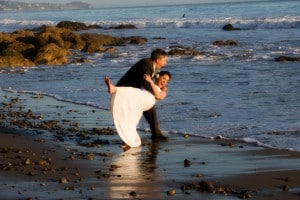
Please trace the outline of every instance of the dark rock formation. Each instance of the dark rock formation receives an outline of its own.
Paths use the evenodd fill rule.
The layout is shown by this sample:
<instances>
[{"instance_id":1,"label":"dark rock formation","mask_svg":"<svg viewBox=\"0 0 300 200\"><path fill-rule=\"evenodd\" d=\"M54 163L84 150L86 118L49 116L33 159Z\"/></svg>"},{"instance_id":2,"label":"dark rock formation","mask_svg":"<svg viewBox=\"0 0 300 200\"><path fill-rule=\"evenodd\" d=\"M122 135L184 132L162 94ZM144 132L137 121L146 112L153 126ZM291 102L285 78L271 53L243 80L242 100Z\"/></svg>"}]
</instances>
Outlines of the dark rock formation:
<instances>
[{"instance_id":1,"label":"dark rock formation","mask_svg":"<svg viewBox=\"0 0 300 200\"><path fill-rule=\"evenodd\" d=\"M61 28L65 28L70 29L73 31L78 31L92 29L92 28L94 29L101 28L101 27L97 25L93 25L87 26L86 24L79 22L63 21L62 21L57 24L57 27Z\"/></svg>"},{"instance_id":2,"label":"dark rock formation","mask_svg":"<svg viewBox=\"0 0 300 200\"><path fill-rule=\"evenodd\" d=\"M196 56L202 54L199 51L191 49L192 48L185 47L187 48L183 47L178 47L174 46L176 47L170 47L171 49L168 53L168 55L175 56Z\"/></svg>"},{"instance_id":3,"label":"dark rock formation","mask_svg":"<svg viewBox=\"0 0 300 200\"><path fill-rule=\"evenodd\" d=\"M274 61L281 62L287 61L294 62L300 61L300 57L296 57L284 56L280 56L274 59L276 60Z\"/></svg>"},{"instance_id":4,"label":"dark rock formation","mask_svg":"<svg viewBox=\"0 0 300 200\"><path fill-rule=\"evenodd\" d=\"M125 38L125 39L129 41L130 44L136 44L140 45L141 44L145 44L147 41L147 39L139 36L133 36Z\"/></svg>"},{"instance_id":5,"label":"dark rock formation","mask_svg":"<svg viewBox=\"0 0 300 200\"><path fill-rule=\"evenodd\" d=\"M122 24L114 27L110 27L110 29L137 29L137 27L135 25L131 24Z\"/></svg>"},{"instance_id":6,"label":"dark rock formation","mask_svg":"<svg viewBox=\"0 0 300 200\"><path fill-rule=\"evenodd\" d=\"M121 46L129 44L144 44L148 40L139 36L125 37L121 37L119 38L102 34L93 34L87 33L79 34L72 31L72 30L76 30L76 31L89 29L89 27L82 23L63 21L56 26L43 26L30 30L18 30L12 33L0 33L0 66L35 66L36 64L51 65L59 65L68 63L68 56L71 55L69 49L80 50L84 52L115 52L115 48L112 46Z\"/></svg>"},{"instance_id":7,"label":"dark rock formation","mask_svg":"<svg viewBox=\"0 0 300 200\"><path fill-rule=\"evenodd\" d=\"M234 46L238 45L238 41L230 40L222 41L224 40L220 40L213 42L213 45L220 46Z\"/></svg>"},{"instance_id":8,"label":"dark rock formation","mask_svg":"<svg viewBox=\"0 0 300 200\"><path fill-rule=\"evenodd\" d=\"M68 57L66 57L70 54L69 52L66 48L60 47L54 43L50 43L43 46L39 49L35 59L34 62L38 64L54 65L67 64L68 60Z\"/></svg>"},{"instance_id":9,"label":"dark rock formation","mask_svg":"<svg viewBox=\"0 0 300 200\"><path fill-rule=\"evenodd\" d=\"M231 24L226 24L225 27L224 25L222 29L225 31L229 31L238 30L242 30L239 28L232 27L234 26Z\"/></svg>"}]
</instances>

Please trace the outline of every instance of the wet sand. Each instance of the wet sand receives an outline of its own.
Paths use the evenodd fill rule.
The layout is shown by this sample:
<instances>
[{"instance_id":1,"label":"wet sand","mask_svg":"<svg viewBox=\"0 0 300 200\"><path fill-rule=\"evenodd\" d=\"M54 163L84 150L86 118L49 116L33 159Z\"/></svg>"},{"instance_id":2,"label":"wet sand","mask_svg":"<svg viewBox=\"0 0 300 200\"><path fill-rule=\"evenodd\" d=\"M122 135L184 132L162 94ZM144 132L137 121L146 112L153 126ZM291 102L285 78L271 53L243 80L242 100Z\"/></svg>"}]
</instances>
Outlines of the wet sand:
<instances>
[{"instance_id":1,"label":"wet sand","mask_svg":"<svg viewBox=\"0 0 300 200\"><path fill-rule=\"evenodd\" d=\"M140 148L132 148L124 153L120 147L121 141L115 133L107 134L106 129L110 133L110 129L104 127L112 127L110 112L77 105L75 110L73 104L52 100L48 98L37 98L30 95L4 94L6 98L2 98L2 105L1 112L2 116L0 134L0 199L165 199L238 199L242 198L259 199L300 199L300 153L290 151L265 148L232 140L218 139L211 140L192 136L185 136L178 134L168 134L169 141L152 141L148 132L139 131L144 142ZM25 113L27 121L35 122L34 126L27 123L26 127L17 122L24 120ZM45 122L51 119L56 120L54 127L45 126ZM19 102L11 103L17 97ZM10 114L17 110L18 114ZM42 115L43 120L36 116Z\"/></svg>"}]
</instances>

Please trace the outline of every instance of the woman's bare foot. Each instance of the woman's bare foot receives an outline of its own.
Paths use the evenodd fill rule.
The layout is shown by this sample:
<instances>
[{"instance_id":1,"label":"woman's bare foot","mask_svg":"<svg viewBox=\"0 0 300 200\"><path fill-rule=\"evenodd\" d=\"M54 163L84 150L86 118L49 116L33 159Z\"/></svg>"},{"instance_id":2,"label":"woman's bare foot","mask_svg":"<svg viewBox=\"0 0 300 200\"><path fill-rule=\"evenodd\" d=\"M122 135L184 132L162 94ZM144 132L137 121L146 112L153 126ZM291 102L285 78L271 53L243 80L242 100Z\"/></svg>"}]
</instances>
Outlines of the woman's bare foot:
<instances>
[{"instance_id":1,"label":"woman's bare foot","mask_svg":"<svg viewBox=\"0 0 300 200\"><path fill-rule=\"evenodd\" d=\"M122 148L124 152L130 149L131 147L128 145L124 143L121 145L121 149Z\"/></svg>"},{"instance_id":2,"label":"woman's bare foot","mask_svg":"<svg viewBox=\"0 0 300 200\"><path fill-rule=\"evenodd\" d=\"M116 92L117 88L113 85L112 84L109 77L107 76L105 76L105 82L108 88L108 93L112 94Z\"/></svg>"}]
</instances>

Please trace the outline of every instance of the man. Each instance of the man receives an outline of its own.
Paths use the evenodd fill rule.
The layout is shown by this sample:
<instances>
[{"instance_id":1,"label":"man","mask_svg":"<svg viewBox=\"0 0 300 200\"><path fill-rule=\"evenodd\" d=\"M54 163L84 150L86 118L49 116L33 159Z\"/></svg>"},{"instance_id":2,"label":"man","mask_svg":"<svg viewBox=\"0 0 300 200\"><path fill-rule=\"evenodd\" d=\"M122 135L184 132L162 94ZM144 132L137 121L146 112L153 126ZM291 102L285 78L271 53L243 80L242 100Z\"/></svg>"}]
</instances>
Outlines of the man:
<instances>
[{"instance_id":1,"label":"man","mask_svg":"<svg viewBox=\"0 0 300 200\"><path fill-rule=\"evenodd\" d=\"M167 64L168 54L164 50L160 49L156 49L151 53L151 57L142 59L130 68L120 80L118 81L117 86L129 86L137 88L143 88L153 93L153 91L149 83L144 78L145 74L149 74L153 78L156 71L158 71ZM153 106L152 108L142 113L143 114L150 126L152 134L152 139L167 139L161 132L158 126L157 116L155 107Z\"/></svg>"}]
</instances>

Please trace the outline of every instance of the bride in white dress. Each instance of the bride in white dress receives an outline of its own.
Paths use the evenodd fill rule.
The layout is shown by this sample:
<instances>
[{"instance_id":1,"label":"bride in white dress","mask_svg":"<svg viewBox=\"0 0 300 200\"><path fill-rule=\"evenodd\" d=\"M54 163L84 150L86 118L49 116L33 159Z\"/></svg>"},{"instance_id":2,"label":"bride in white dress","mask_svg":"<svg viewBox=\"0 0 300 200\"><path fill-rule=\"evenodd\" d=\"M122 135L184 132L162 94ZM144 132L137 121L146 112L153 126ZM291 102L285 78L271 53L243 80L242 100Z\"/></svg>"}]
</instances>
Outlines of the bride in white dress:
<instances>
[{"instance_id":1,"label":"bride in white dress","mask_svg":"<svg viewBox=\"0 0 300 200\"><path fill-rule=\"evenodd\" d=\"M105 82L108 88L108 92L111 94L110 103L110 108L112 113L114 124L120 137L124 143L122 147L124 151L128 150L131 147L137 147L141 145L141 139L136 130L138 124L141 118L144 111L148 110L154 106L156 100L161 100L165 98L167 94L167 84L171 78L171 74L167 71L161 71L159 76L155 83L151 79L150 75L144 75L145 80L149 82L153 90L153 94L148 91L144 89L137 88L131 87L117 87L112 84L108 76L105 77Z\"/></svg>"}]
</instances>

